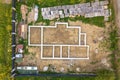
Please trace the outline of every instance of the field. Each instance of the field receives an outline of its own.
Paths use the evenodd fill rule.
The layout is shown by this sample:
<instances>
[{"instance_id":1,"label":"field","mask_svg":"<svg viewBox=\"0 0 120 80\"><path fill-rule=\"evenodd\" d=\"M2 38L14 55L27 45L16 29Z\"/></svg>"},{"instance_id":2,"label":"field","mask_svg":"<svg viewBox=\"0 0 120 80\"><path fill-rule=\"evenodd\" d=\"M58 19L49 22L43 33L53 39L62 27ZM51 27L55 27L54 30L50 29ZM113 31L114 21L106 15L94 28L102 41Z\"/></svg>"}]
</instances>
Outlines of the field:
<instances>
[{"instance_id":1,"label":"field","mask_svg":"<svg viewBox=\"0 0 120 80\"><path fill-rule=\"evenodd\" d=\"M10 6L12 5L8 4L2 4L0 1L0 13L1 11L0 18L0 80L6 80L4 79L8 80L12 80L10 77L9 71L10 73L11 70L11 32L10 34L11 30L11 11Z\"/></svg>"}]
</instances>

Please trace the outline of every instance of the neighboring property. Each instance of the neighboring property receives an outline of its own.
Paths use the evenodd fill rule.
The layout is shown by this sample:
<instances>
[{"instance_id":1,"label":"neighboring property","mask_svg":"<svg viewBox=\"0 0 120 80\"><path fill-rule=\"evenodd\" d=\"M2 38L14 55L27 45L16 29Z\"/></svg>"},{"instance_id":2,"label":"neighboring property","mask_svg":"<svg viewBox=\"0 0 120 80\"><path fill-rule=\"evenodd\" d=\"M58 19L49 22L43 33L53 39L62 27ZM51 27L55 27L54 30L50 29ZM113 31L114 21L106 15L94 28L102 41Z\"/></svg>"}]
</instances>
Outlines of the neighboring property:
<instances>
[{"instance_id":1,"label":"neighboring property","mask_svg":"<svg viewBox=\"0 0 120 80\"><path fill-rule=\"evenodd\" d=\"M47 19L51 20L57 18L71 17L80 16L84 16L86 18L90 18L99 16L103 16L105 17L105 21L107 21L109 16L110 16L110 9L108 9L108 4L109 4L108 0L104 1L98 1L86 3L71 5L56 6L53 7L41 8L41 12L42 12L43 19Z\"/></svg>"}]
</instances>

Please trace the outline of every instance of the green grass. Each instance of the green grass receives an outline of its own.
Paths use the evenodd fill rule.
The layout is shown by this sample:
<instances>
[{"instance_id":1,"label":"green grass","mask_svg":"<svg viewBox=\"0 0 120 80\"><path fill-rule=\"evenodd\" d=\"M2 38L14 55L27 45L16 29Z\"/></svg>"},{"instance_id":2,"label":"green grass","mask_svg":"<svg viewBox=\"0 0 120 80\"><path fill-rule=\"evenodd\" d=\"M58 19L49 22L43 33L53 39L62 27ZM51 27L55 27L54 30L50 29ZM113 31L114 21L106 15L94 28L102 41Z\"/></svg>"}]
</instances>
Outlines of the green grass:
<instances>
[{"instance_id":1,"label":"green grass","mask_svg":"<svg viewBox=\"0 0 120 80\"><path fill-rule=\"evenodd\" d=\"M113 28L109 35L110 35L109 39L111 44L110 45L110 50L113 51L118 50L118 40L117 36L118 38L117 28Z\"/></svg>"},{"instance_id":2,"label":"green grass","mask_svg":"<svg viewBox=\"0 0 120 80\"><path fill-rule=\"evenodd\" d=\"M109 21L114 21L115 19L115 14L114 7L112 3L111 3L107 6L111 9L111 13L112 13L109 19ZM110 3L110 0L109 1ZM112 2L112 1L111 0L111 2Z\"/></svg>"},{"instance_id":3,"label":"green grass","mask_svg":"<svg viewBox=\"0 0 120 80\"><path fill-rule=\"evenodd\" d=\"M77 16L74 18L70 18L71 21L82 21L83 23L87 23L93 25L95 25L100 27L104 27L105 26L104 21L104 17L97 17L89 18L85 18L81 16Z\"/></svg>"},{"instance_id":4,"label":"green grass","mask_svg":"<svg viewBox=\"0 0 120 80\"><path fill-rule=\"evenodd\" d=\"M19 44L23 44L24 48L24 54L29 54L28 50L27 46L28 48L28 40L26 39L19 38L18 42Z\"/></svg>"},{"instance_id":5,"label":"green grass","mask_svg":"<svg viewBox=\"0 0 120 80\"><path fill-rule=\"evenodd\" d=\"M16 9L16 15L17 13L16 17L18 22L20 22L22 19L22 15L20 11L21 11L20 8L22 3L18 3L17 1L16 6L17 4Z\"/></svg>"},{"instance_id":6,"label":"green grass","mask_svg":"<svg viewBox=\"0 0 120 80\"><path fill-rule=\"evenodd\" d=\"M63 5L67 5L78 4L82 2L85 2L85 0L38 0L38 4L39 3L41 7L49 7Z\"/></svg>"},{"instance_id":7,"label":"green grass","mask_svg":"<svg viewBox=\"0 0 120 80\"><path fill-rule=\"evenodd\" d=\"M0 80L10 80L11 78L10 77L10 73L9 75L11 68L11 5L5 4L0 3Z\"/></svg>"}]
</instances>

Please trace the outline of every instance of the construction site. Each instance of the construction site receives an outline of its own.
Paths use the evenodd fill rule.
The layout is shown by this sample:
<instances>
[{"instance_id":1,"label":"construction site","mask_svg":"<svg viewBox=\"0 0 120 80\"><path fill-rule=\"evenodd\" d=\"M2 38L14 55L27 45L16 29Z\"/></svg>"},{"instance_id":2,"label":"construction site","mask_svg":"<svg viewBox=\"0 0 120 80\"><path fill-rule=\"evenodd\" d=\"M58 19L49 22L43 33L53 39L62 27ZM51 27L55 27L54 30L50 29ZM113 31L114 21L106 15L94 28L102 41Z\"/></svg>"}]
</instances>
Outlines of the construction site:
<instances>
[{"instance_id":1,"label":"construction site","mask_svg":"<svg viewBox=\"0 0 120 80\"><path fill-rule=\"evenodd\" d=\"M91 28L89 24L84 24L81 22L70 22L70 24L69 24L65 22L57 22L53 25L49 26L29 26L28 29L28 49L29 53L28 55L24 55L23 61L17 65L22 66L28 65L37 66L38 70L44 72L48 71L55 72L61 72L65 73L72 72L93 72L98 69L107 68L111 69L110 68L109 59L106 57L111 53L108 51L103 49L100 45L104 39L104 29L96 26L91 26L95 28L93 29ZM75 24L77 25L72 25ZM72 26L69 26L70 25ZM94 34L96 35L93 35Z\"/></svg>"},{"instance_id":2,"label":"construction site","mask_svg":"<svg viewBox=\"0 0 120 80\"><path fill-rule=\"evenodd\" d=\"M50 72L51 74L52 72L59 73L84 73L95 72L98 70L102 69L106 69L111 70L111 65L109 57L108 56L112 53L107 49L105 47L106 42L106 37L108 37L107 31L108 27L102 28L104 27L99 27L95 25L84 23L80 20L74 21L69 20L66 22L55 19L54 21L50 19L51 20L49 25L44 24L44 22L37 22L37 20L41 17L37 16L39 15L43 17L42 19L47 16L44 16L39 14L39 10L45 9L46 10L48 8L43 8L39 9L39 6L35 5L30 9L32 10L28 12L28 6L24 5L21 5L21 8L22 20L17 24L17 28L15 28L15 20L12 20L13 24L14 22L13 32L12 34L14 35L13 38L16 37L16 46L14 43L12 46L14 49L14 54L12 58L15 63L18 66L13 66L13 71L16 69L19 74L38 74L43 72L46 73ZM106 16L108 20L111 13L107 12L109 16ZM107 6L109 1L105 1L105 6ZM97 1L94 3L99 5L96 6L100 6L100 2L97 3ZM15 31L17 31L17 35L15 37ZM100 10L104 12L104 9ZM95 16L91 17L95 17L99 16L99 15ZM105 25L109 27L109 24ZM105 21L103 17L103 22ZM100 16L104 16L105 17L104 15L100 15ZM14 12L15 8L13 8ZM104 2L103 5L101 6L104 6ZM44 13L44 10L43 12L40 13ZM70 5L73 6L75 5Z\"/></svg>"}]
</instances>

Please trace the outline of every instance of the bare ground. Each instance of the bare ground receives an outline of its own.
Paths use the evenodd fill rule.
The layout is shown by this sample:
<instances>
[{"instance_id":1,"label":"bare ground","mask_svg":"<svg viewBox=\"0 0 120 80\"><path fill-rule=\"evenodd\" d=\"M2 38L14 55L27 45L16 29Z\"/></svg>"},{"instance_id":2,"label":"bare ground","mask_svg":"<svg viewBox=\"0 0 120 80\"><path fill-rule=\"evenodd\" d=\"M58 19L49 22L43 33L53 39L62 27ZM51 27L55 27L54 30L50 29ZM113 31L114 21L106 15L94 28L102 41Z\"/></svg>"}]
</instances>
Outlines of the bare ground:
<instances>
[{"instance_id":1,"label":"bare ground","mask_svg":"<svg viewBox=\"0 0 120 80\"><path fill-rule=\"evenodd\" d=\"M106 68L110 68L110 64L108 60L110 60L106 57L111 53L107 51L102 49L101 45L100 47L101 42L105 39L103 37L107 35L103 32L105 31L104 28L101 28L93 25L85 24L79 21L76 22L69 22L69 25L74 25L81 26L82 30L82 32L88 33L87 34L87 43L90 47L90 59L88 60L41 60L40 53L40 47L29 47L29 51L30 53L34 53L34 57L35 56L32 60L28 60L33 56L30 54L25 56L25 60L23 61L26 61L21 64L24 64L29 65L30 63L33 64L33 63L38 66L39 70L42 71L44 66L47 66L51 64L52 65L56 68L55 70L56 72L60 72L62 67L63 69L64 67L64 73L70 71L75 71L76 73L76 68L80 68L80 72L89 72L93 71L97 69ZM67 47L63 47L63 56L66 57L67 57ZM59 56L59 48L58 46L55 53L57 53L56 56L56 57ZM85 56L84 54L81 55ZM79 50L80 49L76 50L79 51ZM48 53L47 51L46 54ZM35 29L34 31L36 31Z\"/></svg>"},{"instance_id":2,"label":"bare ground","mask_svg":"<svg viewBox=\"0 0 120 80\"><path fill-rule=\"evenodd\" d=\"M68 28L70 29L66 28L66 25L58 25L57 28L44 28L44 44L78 44L78 29L72 29Z\"/></svg>"},{"instance_id":3,"label":"bare ground","mask_svg":"<svg viewBox=\"0 0 120 80\"><path fill-rule=\"evenodd\" d=\"M30 43L33 44L40 44L41 42L41 28L30 28Z\"/></svg>"}]
</instances>

